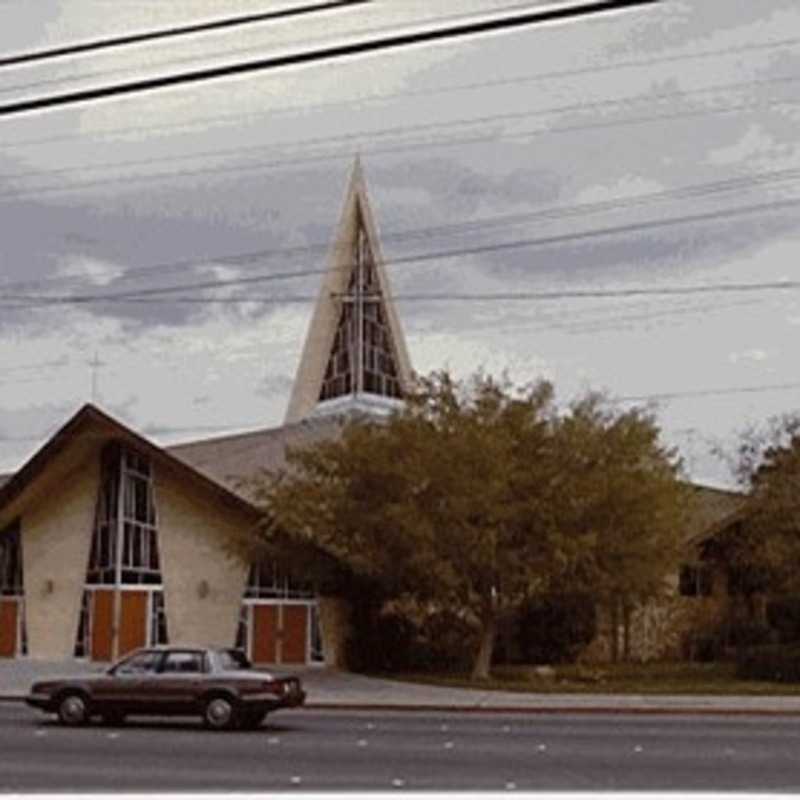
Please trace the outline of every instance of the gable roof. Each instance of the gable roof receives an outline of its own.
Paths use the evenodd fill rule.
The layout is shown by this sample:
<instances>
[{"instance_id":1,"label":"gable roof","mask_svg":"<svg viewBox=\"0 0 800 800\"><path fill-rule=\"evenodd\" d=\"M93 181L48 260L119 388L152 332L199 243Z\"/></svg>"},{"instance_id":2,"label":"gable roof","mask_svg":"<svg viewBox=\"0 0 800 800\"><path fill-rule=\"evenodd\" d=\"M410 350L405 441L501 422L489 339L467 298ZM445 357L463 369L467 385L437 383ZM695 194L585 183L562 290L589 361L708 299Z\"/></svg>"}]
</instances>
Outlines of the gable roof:
<instances>
[{"instance_id":1,"label":"gable roof","mask_svg":"<svg viewBox=\"0 0 800 800\"><path fill-rule=\"evenodd\" d=\"M346 294L356 269L355 252L361 236L369 253L377 289L378 303L385 320L386 350L394 364L401 393L406 391L412 380L411 365L401 325L391 297L390 287L381 252L378 232L372 213L360 160L356 158L330 256L328 269L323 279L304 345L285 419L287 425L298 422L312 414L318 406L326 368L335 349L336 334L342 320L343 306L342 296ZM364 364L350 366L356 372L355 381L361 384L364 371Z\"/></svg>"},{"instance_id":2,"label":"gable roof","mask_svg":"<svg viewBox=\"0 0 800 800\"><path fill-rule=\"evenodd\" d=\"M715 535L743 518L746 514L747 496L739 492L714 488L697 484L690 484L693 491L693 504L690 523L687 532L687 539L689 543L697 544Z\"/></svg>"},{"instance_id":3,"label":"gable roof","mask_svg":"<svg viewBox=\"0 0 800 800\"><path fill-rule=\"evenodd\" d=\"M348 420L344 415L312 417L294 424L239 434L178 444L166 448L171 455L246 500L252 500L252 489L246 482L263 470L276 470L285 465L287 448L307 446L325 439L337 438Z\"/></svg>"},{"instance_id":4,"label":"gable roof","mask_svg":"<svg viewBox=\"0 0 800 800\"><path fill-rule=\"evenodd\" d=\"M0 488L0 511L22 495L24 491L38 480L57 456L71 448L92 446L98 437L112 439L124 442L156 460L166 464L178 474L211 494L219 501L249 515L255 515L256 509L243 498L176 457L91 404L86 404L77 412L15 473Z\"/></svg>"}]
</instances>

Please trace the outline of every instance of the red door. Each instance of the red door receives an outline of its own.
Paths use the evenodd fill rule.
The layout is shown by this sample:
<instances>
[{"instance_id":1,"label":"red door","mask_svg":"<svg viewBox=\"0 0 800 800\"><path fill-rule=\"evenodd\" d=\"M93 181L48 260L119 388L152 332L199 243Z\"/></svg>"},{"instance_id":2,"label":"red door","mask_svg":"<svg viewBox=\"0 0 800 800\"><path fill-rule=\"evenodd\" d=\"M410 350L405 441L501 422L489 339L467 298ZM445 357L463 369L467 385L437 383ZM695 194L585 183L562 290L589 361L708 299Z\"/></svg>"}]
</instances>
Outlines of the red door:
<instances>
[{"instance_id":1,"label":"red door","mask_svg":"<svg viewBox=\"0 0 800 800\"><path fill-rule=\"evenodd\" d=\"M282 610L281 663L290 664L305 664L307 660L308 614L308 607L303 605L283 605Z\"/></svg>"},{"instance_id":2,"label":"red door","mask_svg":"<svg viewBox=\"0 0 800 800\"><path fill-rule=\"evenodd\" d=\"M114 590L94 590L92 594L91 637L91 658L95 661L110 661L112 657L112 636L114 601Z\"/></svg>"},{"instance_id":3,"label":"red door","mask_svg":"<svg viewBox=\"0 0 800 800\"><path fill-rule=\"evenodd\" d=\"M18 607L18 601L14 598L2 598L0 601L0 657L16 657L17 649Z\"/></svg>"},{"instance_id":4,"label":"red door","mask_svg":"<svg viewBox=\"0 0 800 800\"><path fill-rule=\"evenodd\" d=\"M251 660L255 663L275 663L277 659L277 635L278 631L277 618L278 607L274 605L252 605L251 610L253 617L253 636Z\"/></svg>"},{"instance_id":5,"label":"red door","mask_svg":"<svg viewBox=\"0 0 800 800\"><path fill-rule=\"evenodd\" d=\"M122 598L121 609L121 618L119 644L119 658L131 651L146 645L147 641L147 625L148 593L143 591L124 591L120 593Z\"/></svg>"}]
</instances>

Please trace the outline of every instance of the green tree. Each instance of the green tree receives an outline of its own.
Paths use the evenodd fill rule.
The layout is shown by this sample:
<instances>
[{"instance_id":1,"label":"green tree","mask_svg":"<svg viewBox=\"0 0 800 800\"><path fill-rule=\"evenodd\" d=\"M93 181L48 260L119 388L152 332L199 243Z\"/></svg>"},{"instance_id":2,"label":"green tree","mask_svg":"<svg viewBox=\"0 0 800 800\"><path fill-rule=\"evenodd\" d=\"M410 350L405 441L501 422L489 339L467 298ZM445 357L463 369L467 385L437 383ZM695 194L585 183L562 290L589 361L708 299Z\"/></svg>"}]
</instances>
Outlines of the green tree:
<instances>
[{"instance_id":1,"label":"green tree","mask_svg":"<svg viewBox=\"0 0 800 800\"><path fill-rule=\"evenodd\" d=\"M340 438L289 453L286 468L261 481L259 495L264 512L263 539L265 546L284 553L320 554L319 563L343 565L348 573L379 583L390 597L404 596L464 615L480 626L480 643L474 657L473 677L488 677L498 618L527 597L570 587L617 591L636 601L652 592L640 561L664 563L663 553L648 549L666 540L676 467L656 444L657 430L650 418L632 413L615 416L602 410L596 398L575 405L565 417L557 415L551 385L543 381L518 392L482 373L461 384L442 371L422 380L402 410L383 423L356 423L346 426Z\"/></svg>"},{"instance_id":2,"label":"green tree","mask_svg":"<svg viewBox=\"0 0 800 800\"><path fill-rule=\"evenodd\" d=\"M671 589L664 577L675 573L684 545L683 536L691 509L690 489L680 478L680 462L675 451L661 445L656 418L648 411L637 407L624 411L614 410L602 395L590 393L573 404L558 429L561 470L568 480L569 494L559 506L559 528L570 533L577 546L572 565L576 587L591 592L611 618L611 654L614 661L620 656L617 630L623 631L622 655L629 657L630 612L650 601L657 600Z\"/></svg>"},{"instance_id":3,"label":"green tree","mask_svg":"<svg viewBox=\"0 0 800 800\"><path fill-rule=\"evenodd\" d=\"M796 567L800 554L800 415L786 415L770 419L765 426L748 430L743 434L737 451L735 467L738 479L748 495L741 523L730 531L718 545L722 549L730 573L736 577L739 591L746 596L762 592L769 587L774 592L800 589L800 580Z\"/></svg>"}]
</instances>

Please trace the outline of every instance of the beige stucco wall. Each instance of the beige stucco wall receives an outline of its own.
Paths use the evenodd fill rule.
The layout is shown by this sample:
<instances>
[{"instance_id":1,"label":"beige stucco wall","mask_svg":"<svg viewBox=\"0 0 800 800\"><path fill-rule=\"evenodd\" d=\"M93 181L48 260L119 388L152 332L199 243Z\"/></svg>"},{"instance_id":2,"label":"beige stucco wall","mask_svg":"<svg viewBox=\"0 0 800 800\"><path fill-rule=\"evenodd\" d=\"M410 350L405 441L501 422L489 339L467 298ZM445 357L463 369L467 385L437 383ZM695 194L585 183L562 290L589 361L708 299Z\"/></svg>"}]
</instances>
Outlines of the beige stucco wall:
<instances>
[{"instance_id":1,"label":"beige stucco wall","mask_svg":"<svg viewBox=\"0 0 800 800\"><path fill-rule=\"evenodd\" d=\"M224 543L233 540L246 529L247 520L236 512L210 501L208 496L155 465L155 499L158 512L159 541L169 639L172 644L203 644L233 646L247 570L246 563L226 551Z\"/></svg>"},{"instance_id":2,"label":"beige stucco wall","mask_svg":"<svg viewBox=\"0 0 800 800\"><path fill-rule=\"evenodd\" d=\"M96 453L85 462L77 464L66 473L63 479L33 499L21 517L26 621L30 657L45 659L71 658L74 648L91 539L96 496L99 480L99 459Z\"/></svg>"},{"instance_id":3,"label":"beige stucco wall","mask_svg":"<svg viewBox=\"0 0 800 800\"><path fill-rule=\"evenodd\" d=\"M348 604L343 599L336 597L324 596L319 598L318 605L324 660L326 666L338 668L347 668L345 648L347 637L350 633L349 612Z\"/></svg>"}]
</instances>

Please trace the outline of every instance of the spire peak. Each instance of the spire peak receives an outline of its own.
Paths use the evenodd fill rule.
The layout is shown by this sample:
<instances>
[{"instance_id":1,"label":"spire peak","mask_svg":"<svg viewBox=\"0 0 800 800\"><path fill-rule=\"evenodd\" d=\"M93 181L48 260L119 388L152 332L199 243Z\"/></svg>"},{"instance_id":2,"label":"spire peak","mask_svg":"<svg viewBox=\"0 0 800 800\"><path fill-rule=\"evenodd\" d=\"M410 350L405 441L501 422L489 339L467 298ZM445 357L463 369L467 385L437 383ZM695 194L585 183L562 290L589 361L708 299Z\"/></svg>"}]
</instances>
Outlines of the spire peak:
<instances>
[{"instance_id":1,"label":"spire peak","mask_svg":"<svg viewBox=\"0 0 800 800\"><path fill-rule=\"evenodd\" d=\"M372 411L391 410L403 399L411 380L411 368L402 331L391 297L388 279L380 251L379 241L366 190L361 159L355 156L348 189L329 263L312 318L287 412L286 423L296 422L313 414L358 409Z\"/></svg>"}]
</instances>

